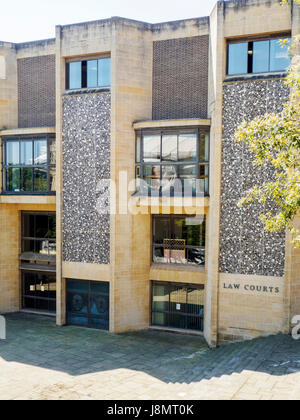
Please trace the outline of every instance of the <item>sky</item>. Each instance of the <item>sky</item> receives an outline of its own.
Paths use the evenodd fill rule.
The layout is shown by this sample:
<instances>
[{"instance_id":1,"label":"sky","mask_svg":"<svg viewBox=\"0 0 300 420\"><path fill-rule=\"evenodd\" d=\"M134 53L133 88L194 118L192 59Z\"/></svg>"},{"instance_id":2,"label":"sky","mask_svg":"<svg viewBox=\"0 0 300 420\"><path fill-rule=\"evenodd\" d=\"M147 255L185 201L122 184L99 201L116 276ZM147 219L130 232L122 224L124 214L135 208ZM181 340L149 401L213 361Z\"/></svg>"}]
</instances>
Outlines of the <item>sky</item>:
<instances>
[{"instance_id":1,"label":"sky","mask_svg":"<svg viewBox=\"0 0 300 420\"><path fill-rule=\"evenodd\" d=\"M8 42L25 42L29 41L55 37L55 25L62 25L87 21L109 18L113 16L119 16L153 23L184 19L195 17L208 16L217 0L8 0L4 1L1 8L0 40Z\"/></svg>"}]
</instances>

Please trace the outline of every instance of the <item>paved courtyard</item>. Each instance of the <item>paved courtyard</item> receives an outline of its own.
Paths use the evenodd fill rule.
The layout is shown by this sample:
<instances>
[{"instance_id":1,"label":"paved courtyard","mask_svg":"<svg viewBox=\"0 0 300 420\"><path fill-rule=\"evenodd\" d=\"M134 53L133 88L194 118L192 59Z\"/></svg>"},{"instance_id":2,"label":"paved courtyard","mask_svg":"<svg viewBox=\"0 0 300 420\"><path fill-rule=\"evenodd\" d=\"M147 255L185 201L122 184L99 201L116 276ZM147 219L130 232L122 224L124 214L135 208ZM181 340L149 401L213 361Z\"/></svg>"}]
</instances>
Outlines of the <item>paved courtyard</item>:
<instances>
[{"instance_id":1,"label":"paved courtyard","mask_svg":"<svg viewBox=\"0 0 300 420\"><path fill-rule=\"evenodd\" d=\"M131 400L148 399L162 400L243 399L300 399L300 342L294 341L291 337L282 335L224 347L213 350L209 350L202 338L152 331L114 335L104 332L74 327L57 327L52 319L22 314L14 314L7 317L7 341L0 341L0 399L127 399Z\"/></svg>"}]
</instances>

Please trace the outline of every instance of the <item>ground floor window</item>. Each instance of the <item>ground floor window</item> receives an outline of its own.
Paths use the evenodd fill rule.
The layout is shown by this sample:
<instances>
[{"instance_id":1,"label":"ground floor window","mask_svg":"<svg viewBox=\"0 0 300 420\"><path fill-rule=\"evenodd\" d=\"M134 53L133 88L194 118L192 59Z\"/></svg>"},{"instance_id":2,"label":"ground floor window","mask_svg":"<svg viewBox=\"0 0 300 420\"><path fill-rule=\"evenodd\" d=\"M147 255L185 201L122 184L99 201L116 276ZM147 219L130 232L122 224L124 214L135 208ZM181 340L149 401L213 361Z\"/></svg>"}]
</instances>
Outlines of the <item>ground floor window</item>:
<instances>
[{"instance_id":1,"label":"ground floor window","mask_svg":"<svg viewBox=\"0 0 300 420\"><path fill-rule=\"evenodd\" d=\"M156 282L152 282L152 326L158 326L194 330L203 332L204 312L204 302L205 296L204 289L204 285L195 286L191 285L175 284Z\"/></svg>"},{"instance_id":2,"label":"ground floor window","mask_svg":"<svg viewBox=\"0 0 300 420\"><path fill-rule=\"evenodd\" d=\"M22 272L22 309L39 311L50 312L56 313L56 275L51 273L31 272Z\"/></svg>"},{"instance_id":3,"label":"ground floor window","mask_svg":"<svg viewBox=\"0 0 300 420\"><path fill-rule=\"evenodd\" d=\"M67 280L66 291L67 289L67 323L70 325L75 325L88 327L98 329L109 330L109 283L103 282L84 281L74 280Z\"/></svg>"}]
</instances>

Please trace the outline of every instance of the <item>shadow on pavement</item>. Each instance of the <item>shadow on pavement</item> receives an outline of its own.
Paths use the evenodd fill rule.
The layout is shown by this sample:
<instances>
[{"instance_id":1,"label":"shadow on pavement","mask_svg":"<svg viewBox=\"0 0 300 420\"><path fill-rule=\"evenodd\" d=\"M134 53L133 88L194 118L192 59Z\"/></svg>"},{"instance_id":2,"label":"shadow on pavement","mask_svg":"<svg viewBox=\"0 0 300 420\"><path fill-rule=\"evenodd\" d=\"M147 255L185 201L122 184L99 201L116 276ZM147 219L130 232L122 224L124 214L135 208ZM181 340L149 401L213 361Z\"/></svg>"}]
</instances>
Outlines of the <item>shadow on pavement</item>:
<instances>
[{"instance_id":1,"label":"shadow on pavement","mask_svg":"<svg viewBox=\"0 0 300 420\"><path fill-rule=\"evenodd\" d=\"M105 332L77 327L56 327L54 319L18 313L7 315L7 341L0 341L0 358L8 362L15 362L61 372L74 376L120 369L125 369L135 371L141 371L166 383L190 383L245 371L257 371L273 375L283 375L300 372L300 342L295 341L289 336L279 335L231 345L213 350L209 350L204 340L200 337L153 331L151 330L116 335Z\"/></svg>"}]
</instances>

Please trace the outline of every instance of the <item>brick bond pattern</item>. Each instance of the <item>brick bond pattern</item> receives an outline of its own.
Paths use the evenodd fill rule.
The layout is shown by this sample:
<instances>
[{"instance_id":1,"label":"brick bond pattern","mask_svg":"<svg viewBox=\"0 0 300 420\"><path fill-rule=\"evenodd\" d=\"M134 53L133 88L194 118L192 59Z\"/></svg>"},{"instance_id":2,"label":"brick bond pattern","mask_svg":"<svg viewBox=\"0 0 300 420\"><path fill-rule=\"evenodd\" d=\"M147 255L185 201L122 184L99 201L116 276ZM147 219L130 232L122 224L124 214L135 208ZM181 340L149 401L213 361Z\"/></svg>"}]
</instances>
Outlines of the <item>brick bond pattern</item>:
<instances>
[{"instance_id":1,"label":"brick bond pattern","mask_svg":"<svg viewBox=\"0 0 300 420\"><path fill-rule=\"evenodd\" d=\"M72 96L64 96L63 101L63 130L62 134L63 144L63 260L69 262L109 264L110 260L110 215L98 213L97 209L104 208L106 195L100 195L104 190L98 186L100 180L110 180L110 93Z\"/></svg>"},{"instance_id":2,"label":"brick bond pattern","mask_svg":"<svg viewBox=\"0 0 300 420\"><path fill-rule=\"evenodd\" d=\"M201 118L207 118L208 86L208 59L209 37L206 35L188 38L174 39L154 42L153 95L153 120L168 119Z\"/></svg>"},{"instance_id":3,"label":"brick bond pattern","mask_svg":"<svg viewBox=\"0 0 300 420\"><path fill-rule=\"evenodd\" d=\"M46 55L48 56L31 57L18 60L18 116L19 128L40 127L55 127L56 104L55 85L55 55Z\"/></svg>"},{"instance_id":4,"label":"brick bond pattern","mask_svg":"<svg viewBox=\"0 0 300 420\"><path fill-rule=\"evenodd\" d=\"M233 83L224 86L223 111L223 147L221 209L220 267L220 273L236 273L253 275L284 276L285 250L285 232L272 234L264 232L262 223L257 219L261 210L261 205L252 205L246 208L239 209L236 204L249 188L272 178L272 170L267 167L257 167L252 164L248 147L237 144L233 140L234 133L238 125L244 120L250 121L257 116L263 115L267 112L281 113L283 103L288 102L289 92L282 80L264 80L245 83ZM265 209L272 209L269 203Z\"/></svg>"}]
</instances>

